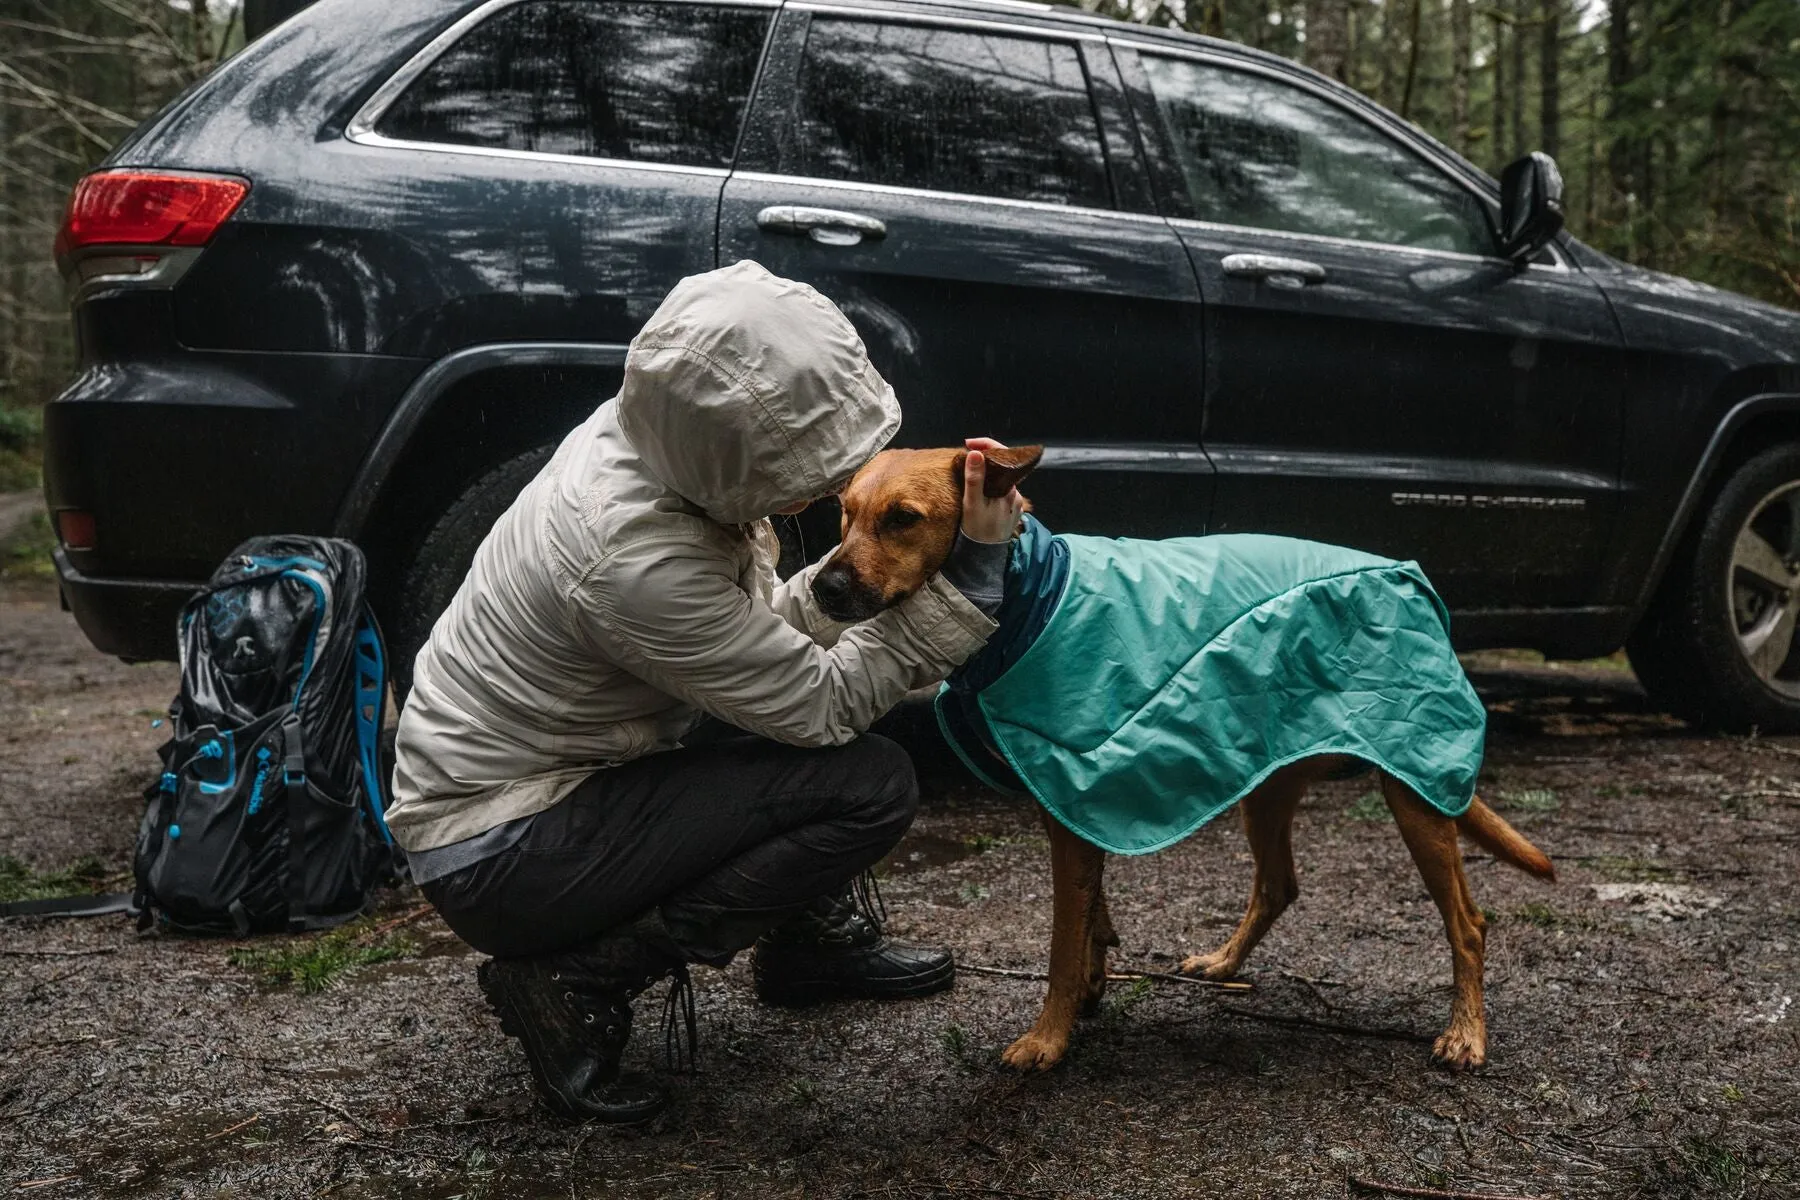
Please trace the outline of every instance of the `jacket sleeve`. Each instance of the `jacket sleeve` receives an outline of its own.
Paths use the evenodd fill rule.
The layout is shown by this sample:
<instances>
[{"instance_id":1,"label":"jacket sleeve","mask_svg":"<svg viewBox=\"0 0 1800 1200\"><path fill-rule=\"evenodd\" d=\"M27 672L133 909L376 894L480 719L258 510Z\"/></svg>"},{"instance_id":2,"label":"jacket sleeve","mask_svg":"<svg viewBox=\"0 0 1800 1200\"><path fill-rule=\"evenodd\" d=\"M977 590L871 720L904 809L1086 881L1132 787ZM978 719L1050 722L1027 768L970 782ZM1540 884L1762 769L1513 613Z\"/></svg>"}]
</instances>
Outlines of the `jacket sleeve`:
<instances>
[{"instance_id":1,"label":"jacket sleeve","mask_svg":"<svg viewBox=\"0 0 1800 1200\"><path fill-rule=\"evenodd\" d=\"M824 646L739 586L731 561L691 541L655 539L621 548L584 581L575 596L598 647L622 666L654 686L741 729L792 745L837 745L853 739L913 689L941 679L983 645L996 625L951 587L938 580L872 620L847 627L832 647Z\"/></svg>"}]
</instances>

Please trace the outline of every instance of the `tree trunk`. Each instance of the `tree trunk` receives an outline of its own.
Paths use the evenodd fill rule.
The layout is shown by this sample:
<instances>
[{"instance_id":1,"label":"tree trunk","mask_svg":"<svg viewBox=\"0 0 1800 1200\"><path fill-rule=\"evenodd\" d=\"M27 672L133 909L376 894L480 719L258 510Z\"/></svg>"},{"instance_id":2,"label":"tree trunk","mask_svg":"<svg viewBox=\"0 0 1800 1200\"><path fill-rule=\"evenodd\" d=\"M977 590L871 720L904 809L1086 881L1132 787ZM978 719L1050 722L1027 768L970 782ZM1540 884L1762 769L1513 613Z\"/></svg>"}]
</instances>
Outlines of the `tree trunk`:
<instances>
[{"instance_id":1,"label":"tree trunk","mask_svg":"<svg viewBox=\"0 0 1800 1200\"><path fill-rule=\"evenodd\" d=\"M1634 141L1627 129L1632 116L1632 104L1625 90L1632 80L1631 0L1611 0L1609 14L1607 80L1609 95L1609 122L1613 128L1613 138L1609 151L1609 170L1615 201L1624 202L1628 222L1633 218L1635 206L1626 201L1634 192Z\"/></svg>"},{"instance_id":2,"label":"tree trunk","mask_svg":"<svg viewBox=\"0 0 1800 1200\"><path fill-rule=\"evenodd\" d=\"M1345 81L1348 53L1347 0L1305 0L1305 63L1324 74Z\"/></svg>"},{"instance_id":3,"label":"tree trunk","mask_svg":"<svg viewBox=\"0 0 1800 1200\"><path fill-rule=\"evenodd\" d=\"M1225 37L1226 0L1206 0L1202 6L1200 32L1208 36L1219 38Z\"/></svg>"},{"instance_id":4,"label":"tree trunk","mask_svg":"<svg viewBox=\"0 0 1800 1200\"><path fill-rule=\"evenodd\" d=\"M1454 148L1466 155L1470 152L1469 136L1470 130L1470 75L1472 46L1471 9L1470 0L1451 0L1450 11L1452 52L1450 96L1451 132Z\"/></svg>"},{"instance_id":5,"label":"tree trunk","mask_svg":"<svg viewBox=\"0 0 1800 1200\"><path fill-rule=\"evenodd\" d=\"M1404 85L1399 111L1401 119L1411 120L1411 111L1418 74L1422 11L1422 0L1411 0L1409 27L1409 42Z\"/></svg>"},{"instance_id":6,"label":"tree trunk","mask_svg":"<svg viewBox=\"0 0 1800 1200\"><path fill-rule=\"evenodd\" d=\"M1561 0L1543 0L1540 45L1540 149L1553 157L1560 155L1561 113L1561 58L1560 54Z\"/></svg>"},{"instance_id":7,"label":"tree trunk","mask_svg":"<svg viewBox=\"0 0 1800 1200\"><path fill-rule=\"evenodd\" d=\"M1506 126L1507 105L1505 19L1497 9L1490 13L1493 30L1493 53L1492 122L1490 148L1491 161L1496 175L1505 164L1507 143Z\"/></svg>"},{"instance_id":8,"label":"tree trunk","mask_svg":"<svg viewBox=\"0 0 1800 1200\"><path fill-rule=\"evenodd\" d=\"M1508 162L1527 152L1527 136L1525 123L1526 45L1525 33L1528 17L1528 0L1513 0L1512 9L1513 23L1511 43L1511 110L1510 119L1512 139Z\"/></svg>"}]
</instances>

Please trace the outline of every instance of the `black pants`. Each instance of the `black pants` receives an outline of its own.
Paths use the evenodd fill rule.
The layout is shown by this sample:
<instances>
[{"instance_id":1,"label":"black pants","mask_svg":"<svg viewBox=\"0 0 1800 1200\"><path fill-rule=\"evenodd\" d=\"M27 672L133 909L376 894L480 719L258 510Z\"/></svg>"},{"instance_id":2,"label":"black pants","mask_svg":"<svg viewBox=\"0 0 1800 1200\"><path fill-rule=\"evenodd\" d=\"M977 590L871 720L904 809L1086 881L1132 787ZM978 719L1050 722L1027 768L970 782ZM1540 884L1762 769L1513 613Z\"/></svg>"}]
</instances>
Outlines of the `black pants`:
<instances>
[{"instance_id":1,"label":"black pants","mask_svg":"<svg viewBox=\"0 0 1800 1200\"><path fill-rule=\"evenodd\" d=\"M453 930L473 947L497 957L522 958L573 949L658 905L672 938L694 961L720 963L814 899L837 893L891 850L912 822L919 793L907 753L887 739L869 734L839 748L803 749L742 735L648 757L597 772L551 809L537 816L517 846L425 885L422 890Z\"/></svg>"}]
</instances>

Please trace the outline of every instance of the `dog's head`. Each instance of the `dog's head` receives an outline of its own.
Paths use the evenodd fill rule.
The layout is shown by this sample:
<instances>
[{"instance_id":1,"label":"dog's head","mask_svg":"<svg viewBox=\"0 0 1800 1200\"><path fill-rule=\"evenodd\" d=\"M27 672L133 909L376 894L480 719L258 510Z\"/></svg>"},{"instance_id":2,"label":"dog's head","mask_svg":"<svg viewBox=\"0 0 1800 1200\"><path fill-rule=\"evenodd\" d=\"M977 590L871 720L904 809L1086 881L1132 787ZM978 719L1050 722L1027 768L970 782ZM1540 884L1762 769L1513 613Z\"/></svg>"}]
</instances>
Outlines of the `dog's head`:
<instances>
[{"instance_id":1,"label":"dog's head","mask_svg":"<svg viewBox=\"0 0 1800 1200\"><path fill-rule=\"evenodd\" d=\"M936 574L951 551L960 526L966 450L892 450L879 453L853 477L842 493L841 543L829 562L815 574L811 587L825 615L839 621L863 621L904 600ZM998 449L987 455L984 493L991 498L1003 497L1036 467L1044 451L1042 445Z\"/></svg>"}]
</instances>

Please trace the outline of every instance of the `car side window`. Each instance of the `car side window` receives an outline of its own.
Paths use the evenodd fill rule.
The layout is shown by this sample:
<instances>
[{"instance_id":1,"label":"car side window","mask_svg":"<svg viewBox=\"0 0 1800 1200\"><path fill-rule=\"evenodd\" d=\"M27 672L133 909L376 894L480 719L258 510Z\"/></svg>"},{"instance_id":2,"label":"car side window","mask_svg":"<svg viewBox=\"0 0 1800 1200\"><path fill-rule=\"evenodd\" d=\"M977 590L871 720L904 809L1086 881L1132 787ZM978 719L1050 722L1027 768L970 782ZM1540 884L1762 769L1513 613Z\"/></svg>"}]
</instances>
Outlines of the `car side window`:
<instances>
[{"instance_id":1,"label":"car side window","mask_svg":"<svg viewBox=\"0 0 1800 1200\"><path fill-rule=\"evenodd\" d=\"M404 140L706 167L729 167L770 19L770 10L706 6L686 3L585 3L568 0L540 0L503 9L462 37L415 79L379 119L377 132Z\"/></svg>"},{"instance_id":2,"label":"car side window","mask_svg":"<svg viewBox=\"0 0 1800 1200\"><path fill-rule=\"evenodd\" d=\"M1442 171L1355 115L1308 91L1261 74L1192 60L1144 54L1142 60L1161 121L1185 186L1186 215L1209 222L1479 255L1495 253L1493 233L1479 200Z\"/></svg>"},{"instance_id":3,"label":"car side window","mask_svg":"<svg viewBox=\"0 0 1800 1200\"><path fill-rule=\"evenodd\" d=\"M814 16L811 21L794 91L795 110L781 131L777 158L780 173L1068 205L1112 207L1099 125L1078 51L1070 43L996 32Z\"/></svg>"}]
</instances>

